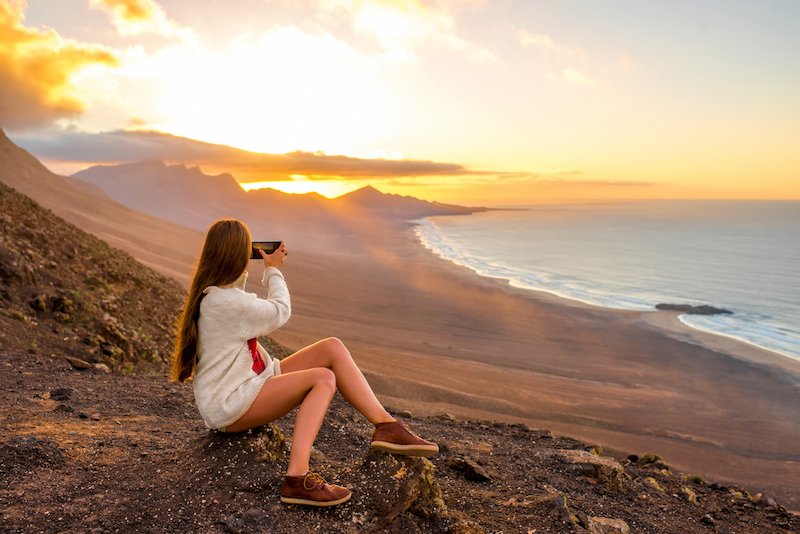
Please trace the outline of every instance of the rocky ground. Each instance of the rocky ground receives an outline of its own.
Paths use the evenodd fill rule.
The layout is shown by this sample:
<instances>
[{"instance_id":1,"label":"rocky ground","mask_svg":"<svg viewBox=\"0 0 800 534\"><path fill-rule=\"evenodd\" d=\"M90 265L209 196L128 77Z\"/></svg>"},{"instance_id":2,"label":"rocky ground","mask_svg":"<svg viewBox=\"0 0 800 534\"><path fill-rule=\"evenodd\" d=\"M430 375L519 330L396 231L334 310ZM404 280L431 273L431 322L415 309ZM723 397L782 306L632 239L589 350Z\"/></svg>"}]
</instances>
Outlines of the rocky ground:
<instances>
[{"instance_id":1,"label":"rocky ground","mask_svg":"<svg viewBox=\"0 0 800 534\"><path fill-rule=\"evenodd\" d=\"M285 451L292 432L293 414L257 431L233 435L208 432L194 406L191 386L172 384L164 378L175 316L183 296L177 284L153 272L0 184L0 422L0 532L420 532L593 532L681 532L800 532L800 521L767 495L750 495L741 488L716 484L675 472L657 456L613 458L584 443L525 426L485 421L459 421L450 416L417 417L407 412L395 413L422 436L439 442L442 451L430 461L369 452L370 425L337 396L322 427L311 463L324 477L353 489L352 500L332 509L312 509L279 503L278 488L287 464ZM290 351L264 339L271 353L282 358Z\"/></svg>"},{"instance_id":2,"label":"rocky ground","mask_svg":"<svg viewBox=\"0 0 800 534\"><path fill-rule=\"evenodd\" d=\"M94 369L77 370L64 359L5 350L0 355L0 414L4 423L0 443L0 532L138 531L143 532L524 532L732 532L800 532L800 521L768 496L750 495L740 488L721 486L672 471L658 456L618 459L602 455L586 444L526 426L480 421L458 421L448 416L417 417L405 412L396 415L422 435L439 443L442 451L429 461L369 452L370 425L337 395L317 441L311 465L329 479L350 487L355 495L349 502L332 509L314 509L280 504L278 490L287 462L281 435L290 441L293 414L281 419L276 427L235 435L211 433L203 425L195 409L190 386L171 384L161 377L113 374Z\"/></svg>"}]
</instances>

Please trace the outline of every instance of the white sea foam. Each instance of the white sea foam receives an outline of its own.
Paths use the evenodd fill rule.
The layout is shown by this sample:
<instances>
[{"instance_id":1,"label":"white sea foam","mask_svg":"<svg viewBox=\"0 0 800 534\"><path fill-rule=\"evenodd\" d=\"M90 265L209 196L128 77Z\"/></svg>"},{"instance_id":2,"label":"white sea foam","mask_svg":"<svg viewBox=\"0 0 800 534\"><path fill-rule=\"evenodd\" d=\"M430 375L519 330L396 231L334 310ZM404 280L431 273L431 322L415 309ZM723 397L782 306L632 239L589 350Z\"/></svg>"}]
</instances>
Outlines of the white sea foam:
<instances>
[{"instance_id":1,"label":"white sea foam","mask_svg":"<svg viewBox=\"0 0 800 534\"><path fill-rule=\"evenodd\" d=\"M793 242L800 229L800 203L720 203L664 202L660 203L635 203L595 207L553 207L520 212L491 212L469 216L437 217L416 221L416 235L422 244L440 257L470 269L483 276L507 280L514 287L546 292L592 305L621 309L647 310L662 302L715 305L733 311L733 315L680 315L681 322L693 328L739 340L800 360L800 270L800 247Z\"/></svg>"}]
</instances>

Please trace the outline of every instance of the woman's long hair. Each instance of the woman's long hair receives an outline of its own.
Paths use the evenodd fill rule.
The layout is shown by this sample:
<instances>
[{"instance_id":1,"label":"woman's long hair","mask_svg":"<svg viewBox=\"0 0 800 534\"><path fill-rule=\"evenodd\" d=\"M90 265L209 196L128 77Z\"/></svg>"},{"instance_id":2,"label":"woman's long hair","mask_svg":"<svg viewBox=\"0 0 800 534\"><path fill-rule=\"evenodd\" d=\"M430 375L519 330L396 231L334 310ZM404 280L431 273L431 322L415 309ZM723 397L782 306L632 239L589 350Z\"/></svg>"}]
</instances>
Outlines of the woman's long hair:
<instances>
[{"instance_id":1,"label":"woman's long hair","mask_svg":"<svg viewBox=\"0 0 800 534\"><path fill-rule=\"evenodd\" d=\"M177 325L177 338L172 360L170 380L183 382L192 377L197 360L198 338L197 323L204 289L212 285L219 286L233 283L245 270L251 254L251 238L248 228L241 222L234 219L222 219L217 221L209 228L193 280Z\"/></svg>"}]
</instances>

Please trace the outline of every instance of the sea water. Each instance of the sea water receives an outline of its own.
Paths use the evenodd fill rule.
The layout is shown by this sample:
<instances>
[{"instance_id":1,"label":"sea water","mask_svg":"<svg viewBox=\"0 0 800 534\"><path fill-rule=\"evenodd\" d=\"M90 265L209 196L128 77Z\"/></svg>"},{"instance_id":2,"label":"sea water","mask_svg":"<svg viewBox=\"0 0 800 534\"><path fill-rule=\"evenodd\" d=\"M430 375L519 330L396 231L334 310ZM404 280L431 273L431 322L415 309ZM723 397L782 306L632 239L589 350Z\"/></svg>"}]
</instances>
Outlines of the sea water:
<instances>
[{"instance_id":1,"label":"sea water","mask_svg":"<svg viewBox=\"0 0 800 534\"><path fill-rule=\"evenodd\" d=\"M465 216L439 216L417 221L416 234L424 245L442 257L485 276L506 279L515 287L542 291L604 307L651 311L657 303L706 304L732 311L733 315L680 315L680 320L690 327L730 337L800 360L800 201L665 201L661 200L571 205L536 205L523 209L488 211Z\"/></svg>"}]
</instances>

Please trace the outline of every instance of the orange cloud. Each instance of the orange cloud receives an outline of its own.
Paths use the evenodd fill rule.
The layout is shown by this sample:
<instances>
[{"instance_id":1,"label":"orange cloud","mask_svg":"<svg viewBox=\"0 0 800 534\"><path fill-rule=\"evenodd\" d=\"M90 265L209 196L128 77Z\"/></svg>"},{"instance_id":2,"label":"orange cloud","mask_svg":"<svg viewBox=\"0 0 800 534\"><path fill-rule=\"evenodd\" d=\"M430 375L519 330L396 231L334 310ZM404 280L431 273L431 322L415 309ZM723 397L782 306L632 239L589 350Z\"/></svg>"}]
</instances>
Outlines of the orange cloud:
<instances>
[{"instance_id":1,"label":"orange cloud","mask_svg":"<svg viewBox=\"0 0 800 534\"><path fill-rule=\"evenodd\" d=\"M91 65L116 66L118 61L110 51L102 47L62 39L55 31L29 28L23 25L23 3L0 0L0 124L7 128L20 128L47 124L57 119L78 114L84 110L84 103L72 83L73 76L79 71Z\"/></svg>"},{"instance_id":2,"label":"orange cloud","mask_svg":"<svg viewBox=\"0 0 800 534\"><path fill-rule=\"evenodd\" d=\"M173 35L180 31L174 23L168 19L161 6L153 0L90 0L91 7L103 10L110 14L112 22L117 30L123 35L132 35L150 32L159 33L165 35Z\"/></svg>"}]
</instances>

